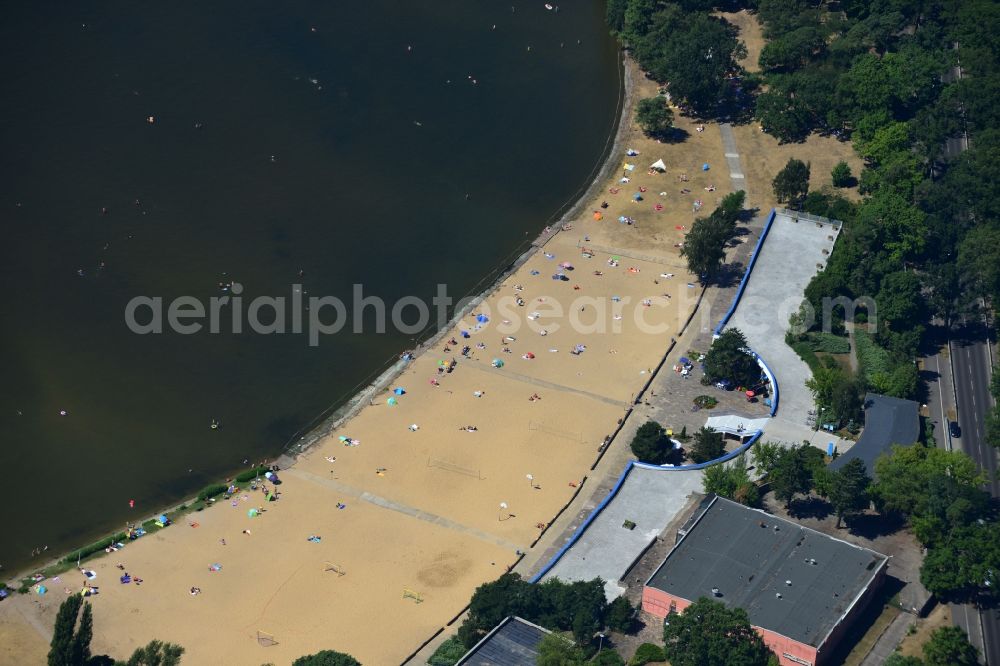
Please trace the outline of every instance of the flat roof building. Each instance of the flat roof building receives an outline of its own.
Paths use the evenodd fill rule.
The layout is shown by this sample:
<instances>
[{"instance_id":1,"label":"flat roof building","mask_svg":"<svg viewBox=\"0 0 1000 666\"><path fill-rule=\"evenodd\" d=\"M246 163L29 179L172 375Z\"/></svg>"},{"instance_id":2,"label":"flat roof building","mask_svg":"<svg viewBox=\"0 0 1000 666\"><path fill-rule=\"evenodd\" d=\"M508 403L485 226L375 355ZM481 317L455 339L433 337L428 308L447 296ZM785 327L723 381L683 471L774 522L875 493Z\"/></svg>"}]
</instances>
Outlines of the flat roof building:
<instances>
[{"instance_id":1,"label":"flat roof building","mask_svg":"<svg viewBox=\"0 0 1000 666\"><path fill-rule=\"evenodd\" d=\"M457 662L455 666L520 666L536 664L538 653L537 648L541 640L551 631L515 616L509 616L485 636Z\"/></svg>"},{"instance_id":2,"label":"flat roof building","mask_svg":"<svg viewBox=\"0 0 1000 666\"><path fill-rule=\"evenodd\" d=\"M642 609L664 619L672 612L680 612L697 599L708 596L730 607L745 608L751 623L785 666L812 666L822 663L854 618L863 610L884 580L887 556L846 542L758 510L716 496L685 527L684 534L644 586Z\"/></svg>"}]
</instances>

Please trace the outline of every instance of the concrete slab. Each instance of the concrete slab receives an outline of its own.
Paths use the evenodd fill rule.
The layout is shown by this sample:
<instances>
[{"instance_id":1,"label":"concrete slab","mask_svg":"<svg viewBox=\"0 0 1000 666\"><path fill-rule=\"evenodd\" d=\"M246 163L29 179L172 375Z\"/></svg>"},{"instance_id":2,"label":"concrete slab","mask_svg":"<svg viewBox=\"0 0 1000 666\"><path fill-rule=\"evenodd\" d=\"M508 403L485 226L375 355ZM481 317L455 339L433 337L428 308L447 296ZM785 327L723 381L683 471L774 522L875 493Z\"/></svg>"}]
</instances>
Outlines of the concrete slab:
<instances>
[{"instance_id":1,"label":"concrete slab","mask_svg":"<svg viewBox=\"0 0 1000 666\"><path fill-rule=\"evenodd\" d=\"M669 471L651 470L634 467L616 496L542 580L555 577L565 581L584 581L599 577L606 581L605 590L606 597L611 600L623 594L626 588L618 582L638 555L663 531L685 506L691 494L702 490L702 471ZM636 523L634 530L622 527L626 520Z\"/></svg>"},{"instance_id":2,"label":"concrete slab","mask_svg":"<svg viewBox=\"0 0 1000 666\"><path fill-rule=\"evenodd\" d=\"M780 397L776 421L784 420L791 426L806 425L809 410L813 408L813 399L805 384L811 375L809 368L783 340L789 328L789 317L797 311L803 299L804 289L815 274L824 268L841 226L778 209L768 236L761 249L739 305L727 326L739 328L745 335L751 347L762 357L774 374L779 385Z\"/></svg>"}]
</instances>

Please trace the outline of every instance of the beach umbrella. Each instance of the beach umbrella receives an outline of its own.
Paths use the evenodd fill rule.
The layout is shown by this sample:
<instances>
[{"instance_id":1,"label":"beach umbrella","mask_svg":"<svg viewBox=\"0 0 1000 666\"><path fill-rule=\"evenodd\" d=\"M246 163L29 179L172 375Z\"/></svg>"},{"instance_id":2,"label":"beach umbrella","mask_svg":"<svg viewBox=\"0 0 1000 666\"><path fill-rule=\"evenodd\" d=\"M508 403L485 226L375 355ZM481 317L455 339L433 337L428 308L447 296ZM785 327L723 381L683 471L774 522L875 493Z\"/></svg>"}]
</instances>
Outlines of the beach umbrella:
<instances>
[{"instance_id":1,"label":"beach umbrella","mask_svg":"<svg viewBox=\"0 0 1000 666\"><path fill-rule=\"evenodd\" d=\"M533 353L529 352L524 355L529 359L534 359L535 357L535 355Z\"/></svg>"},{"instance_id":2,"label":"beach umbrella","mask_svg":"<svg viewBox=\"0 0 1000 666\"><path fill-rule=\"evenodd\" d=\"M624 162L624 170L628 171L632 171L636 168L634 164L630 164L626 162L625 164Z\"/></svg>"},{"instance_id":3,"label":"beach umbrella","mask_svg":"<svg viewBox=\"0 0 1000 666\"><path fill-rule=\"evenodd\" d=\"M489 321L489 317L484 314L480 314L476 316L476 320L480 323L485 323Z\"/></svg>"},{"instance_id":4,"label":"beach umbrella","mask_svg":"<svg viewBox=\"0 0 1000 666\"><path fill-rule=\"evenodd\" d=\"M249 518L253 518L257 516L258 512L256 508L252 508L248 510L248 514L247 514Z\"/></svg>"},{"instance_id":5,"label":"beach umbrella","mask_svg":"<svg viewBox=\"0 0 1000 666\"><path fill-rule=\"evenodd\" d=\"M679 360L680 363L684 365L691 365L691 364L690 360L686 357L681 357Z\"/></svg>"},{"instance_id":6,"label":"beach umbrella","mask_svg":"<svg viewBox=\"0 0 1000 666\"><path fill-rule=\"evenodd\" d=\"M387 401L387 405L392 406L394 406L398 404L398 400L394 397L390 397Z\"/></svg>"},{"instance_id":7,"label":"beach umbrella","mask_svg":"<svg viewBox=\"0 0 1000 666\"><path fill-rule=\"evenodd\" d=\"M710 168L709 164L708 163L704 163L702 166L702 170L704 171L708 171Z\"/></svg>"},{"instance_id":8,"label":"beach umbrella","mask_svg":"<svg viewBox=\"0 0 1000 666\"><path fill-rule=\"evenodd\" d=\"M505 365L503 360L498 358L494 358L492 362L492 366L496 368L501 368Z\"/></svg>"},{"instance_id":9,"label":"beach umbrella","mask_svg":"<svg viewBox=\"0 0 1000 666\"><path fill-rule=\"evenodd\" d=\"M637 201L642 201L643 199L642 195L640 193L636 193L633 197L634 200Z\"/></svg>"},{"instance_id":10,"label":"beach umbrella","mask_svg":"<svg viewBox=\"0 0 1000 666\"><path fill-rule=\"evenodd\" d=\"M469 338L471 337L469 332L465 330L462 330L460 334L461 334L461 337L465 338Z\"/></svg>"},{"instance_id":11,"label":"beach umbrella","mask_svg":"<svg viewBox=\"0 0 1000 666\"><path fill-rule=\"evenodd\" d=\"M603 214L599 211L594 211L593 215L593 219L597 221L598 221L602 220L603 216Z\"/></svg>"},{"instance_id":12,"label":"beach umbrella","mask_svg":"<svg viewBox=\"0 0 1000 666\"><path fill-rule=\"evenodd\" d=\"M620 223L624 223L627 222L627 217L623 215L621 216L619 216L618 220Z\"/></svg>"},{"instance_id":13,"label":"beach umbrella","mask_svg":"<svg viewBox=\"0 0 1000 666\"><path fill-rule=\"evenodd\" d=\"M572 264L571 263L567 261L568 262L562 262L560 265L561 268L572 270L574 268Z\"/></svg>"},{"instance_id":14,"label":"beach umbrella","mask_svg":"<svg viewBox=\"0 0 1000 666\"><path fill-rule=\"evenodd\" d=\"M395 395L402 395L406 393L405 389L401 387L397 387L393 391Z\"/></svg>"},{"instance_id":15,"label":"beach umbrella","mask_svg":"<svg viewBox=\"0 0 1000 666\"><path fill-rule=\"evenodd\" d=\"M42 585L37 585L36 590L38 595L43 595L48 591L46 586Z\"/></svg>"}]
</instances>

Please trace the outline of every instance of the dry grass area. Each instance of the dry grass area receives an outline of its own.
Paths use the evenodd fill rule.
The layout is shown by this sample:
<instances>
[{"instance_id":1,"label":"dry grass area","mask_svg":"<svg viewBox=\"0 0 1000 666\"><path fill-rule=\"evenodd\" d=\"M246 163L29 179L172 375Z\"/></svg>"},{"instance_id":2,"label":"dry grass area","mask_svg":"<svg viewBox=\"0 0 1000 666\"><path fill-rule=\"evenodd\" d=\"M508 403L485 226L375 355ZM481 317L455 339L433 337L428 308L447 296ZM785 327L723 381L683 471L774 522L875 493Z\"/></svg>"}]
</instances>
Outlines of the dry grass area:
<instances>
[{"instance_id":1,"label":"dry grass area","mask_svg":"<svg viewBox=\"0 0 1000 666\"><path fill-rule=\"evenodd\" d=\"M862 160L856 155L850 142L841 141L832 136L811 135L802 143L779 144L774 137L761 131L758 123L752 122L747 124L734 126L733 130L742 158L748 191L748 200L766 210L777 205L772 188L773 179L791 157L811 164L810 191L832 188L830 171L840 161L847 162L856 178L862 169ZM860 199L856 187L834 190L850 199Z\"/></svg>"},{"instance_id":2,"label":"dry grass area","mask_svg":"<svg viewBox=\"0 0 1000 666\"><path fill-rule=\"evenodd\" d=\"M718 12L714 15L722 17L739 29L741 41L747 46L747 57L739 62L748 72L755 72L760 71L758 63L761 50L766 42L762 33L762 29L756 14L752 14L745 9L738 12Z\"/></svg>"},{"instance_id":3,"label":"dry grass area","mask_svg":"<svg viewBox=\"0 0 1000 666\"><path fill-rule=\"evenodd\" d=\"M791 157L811 164L810 190L814 191L832 187L830 173L834 165L841 161L849 163L853 176L858 177L863 165L862 160L856 155L850 142L841 141L831 136L810 135L803 143L781 145L774 137L762 132L759 123L753 122L749 124L734 126L733 130L742 159L742 164L746 178L747 200L765 211L776 205L771 184L774 177L784 166ZM717 14L736 26L740 32L740 38L747 47L748 55L741 63L749 72L759 71L758 61L761 50L766 43L756 15L743 11ZM856 187L834 190L850 199L860 199Z\"/></svg>"},{"instance_id":4,"label":"dry grass area","mask_svg":"<svg viewBox=\"0 0 1000 666\"><path fill-rule=\"evenodd\" d=\"M844 666L859 666L871 650L886 629L902 611L892 606L887 605L858 642L844 660Z\"/></svg>"},{"instance_id":5,"label":"dry grass area","mask_svg":"<svg viewBox=\"0 0 1000 666\"><path fill-rule=\"evenodd\" d=\"M939 604L924 618L916 618L914 624L917 630L913 633L908 633L903 639L898 650L903 656L923 657L922 649L924 644L928 641L931 633L938 628L952 625L952 615L949 607L944 604Z\"/></svg>"}]
</instances>

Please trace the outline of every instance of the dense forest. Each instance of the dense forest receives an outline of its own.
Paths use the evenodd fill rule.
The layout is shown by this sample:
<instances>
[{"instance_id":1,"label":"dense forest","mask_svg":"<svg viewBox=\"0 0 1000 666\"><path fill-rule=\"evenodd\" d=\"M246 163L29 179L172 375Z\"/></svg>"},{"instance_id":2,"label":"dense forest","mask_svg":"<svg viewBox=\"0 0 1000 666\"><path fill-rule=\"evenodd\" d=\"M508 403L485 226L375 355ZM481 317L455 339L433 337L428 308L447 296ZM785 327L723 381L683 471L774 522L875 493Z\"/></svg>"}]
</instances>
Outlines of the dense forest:
<instances>
[{"instance_id":1,"label":"dense forest","mask_svg":"<svg viewBox=\"0 0 1000 666\"><path fill-rule=\"evenodd\" d=\"M843 422L857 416L857 401L831 398L870 389L888 395L920 399L921 388L914 360L934 331L966 319L980 321L1000 299L1000 108L993 103L1000 95L1000 3L984 0L955 1L903 0L816 2L809 0L678 0L609 0L608 22L649 76L667 85L673 101L686 113L740 122L753 118L781 142L798 142L817 132L851 142L866 166L855 178L843 164L831 174L831 182L842 187L856 184L864 199L853 203L832 187L808 193L794 202L805 211L842 220L846 224L828 266L806 289L806 327L822 328L824 304L838 298L856 305L852 313L837 305L826 329L842 335L846 318L864 326L856 341L861 373L857 378L831 367L816 373L814 393ZM717 13L740 9L754 12L767 41L759 57L759 72L749 73L738 64L747 52L735 27ZM991 421L990 440L1000 446L1000 415Z\"/></svg>"},{"instance_id":2,"label":"dense forest","mask_svg":"<svg viewBox=\"0 0 1000 666\"><path fill-rule=\"evenodd\" d=\"M804 141L814 132L850 142L865 164L859 175L840 163L829 176L831 185L813 193L775 181L775 191L791 189L790 205L845 222L827 266L807 287L794 344L811 335L825 344L834 344L853 323L859 370L857 377L833 365L813 364L812 390L820 404L842 424L860 421L860 397L867 390L917 400L923 396L916 358L932 347L936 336L965 322L995 322L994 311L1000 300L1000 104L1000 3L987 0L845 0L840 2L801 0L608 0L608 23L648 76L661 83L683 114L738 123L754 120L782 143ZM944 598L966 599L997 594L991 580L1000 561L1000 531L978 476L958 483L947 470L954 462L919 459L897 470L921 496L934 496L927 506L894 507L895 489L882 482L881 507L907 515L927 549L924 584ZM767 42L758 58L759 71L747 72L740 64L747 54L737 29L719 13L748 9L760 23ZM989 442L1000 447L1000 410L995 409L987 424ZM833 307L831 322L819 316L834 298L851 305ZM840 188L856 186L862 200L848 200ZM993 391L1000 399L1000 382L994 374ZM713 271L697 270L698 274L711 280Z\"/></svg>"}]
</instances>

